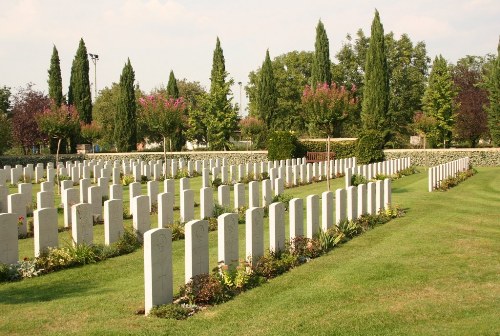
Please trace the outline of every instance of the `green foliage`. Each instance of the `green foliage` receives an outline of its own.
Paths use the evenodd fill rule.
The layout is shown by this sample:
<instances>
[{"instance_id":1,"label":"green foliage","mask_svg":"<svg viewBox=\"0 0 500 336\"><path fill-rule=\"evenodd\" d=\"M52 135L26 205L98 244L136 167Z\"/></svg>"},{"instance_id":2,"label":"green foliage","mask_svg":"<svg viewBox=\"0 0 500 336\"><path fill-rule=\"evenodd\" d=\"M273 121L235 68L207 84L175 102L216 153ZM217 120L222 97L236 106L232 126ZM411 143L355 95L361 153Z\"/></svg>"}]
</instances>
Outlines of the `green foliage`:
<instances>
[{"instance_id":1,"label":"green foliage","mask_svg":"<svg viewBox=\"0 0 500 336\"><path fill-rule=\"evenodd\" d=\"M305 124L304 117L301 112L302 108L301 99L304 87L310 82L313 59L313 52L303 51L293 51L275 57L271 62L276 85L277 97L277 108L271 130L291 130L300 132L305 129ZM262 68L259 68L249 73L249 83L245 88L249 101L248 109L250 117L259 115L259 109L257 101L259 81L262 76Z\"/></svg>"},{"instance_id":2,"label":"green foliage","mask_svg":"<svg viewBox=\"0 0 500 336\"><path fill-rule=\"evenodd\" d=\"M497 48L497 55L487 72L484 81L485 81L484 85L488 93L488 98L489 104L485 107L488 114L488 125L492 141L496 146L500 146L500 41Z\"/></svg>"},{"instance_id":3,"label":"green foliage","mask_svg":"<svg viewBox=\"0 0 500 336\"><path fill-rule=\"evenodd\" d=\"M323 252L319 243L318 239L312 239L302 236L298 236L290 240L289 247L290 253L294 256L298 257L301 262L307 261L306 260L319 257Z\"/></svg>"},{"instance_id":4,"label":"green foliage","mask_svg":"<svg viewBox=\"0 0 500 336\"><path fill-rule=\"evenodd\" d=\"M169 80L167 86L167 92L168 98L172 98L176 99L179 98L179 89L177 85L177 81L174 74L173 70L171 70L169 76Z\"/></svg>"},{"instance_id":5,"label":"green foliage","mask_svg":"<svg viewBox=\"0 0 500 336\"><path fill-rule=\"evenodd\" d=\"M454 100L457 93L455 88L447 62L440 54L434 60L429 78L429 84L425 91L423 98L423 109L425 114L434 118L436 122L434 129L430 132L430 139L443 145L443 149L451 140L451 133L453 129L455 108Z\"/></svg>"},{"instance_id":6,"label":"green foliage","mask_svg":"<svg viewBox=\"0 0 500 336\"><path fill-rule=\"evenodd\" d=\"M299 141L295 134L289 131L275 131L269 136L267 145L268 151L268 160L278 160L285 159L294 158L302 156L302 154Z\"/></svg>"},{"instance_id":7,"label":"green foliage","mask_svg":"<svg viewBox=\"0 0 500 336\"><path fill-rule=\"evenodd\" d=\"M81 37L77 51L72 64L70 80L70 86L68 92L68 105L74 105L80 117L80 120L86 123L90 123L92 120L92 104L90 88L89 73L89 64L87 50L83 39Z\"/></svg>"},{"instance_id":8,"label":"green foliage","mask_svg":"<svg viewBox=\"0 0 500 336\"><path fill-rule=\"evenodd\" d=\"M263 121L254 117L250 116L246 116L246 117L240 120L239 124L242 136L250 139L251 145L250 143L251 149L255 147L260 148L262 147L266 138L266 127Z\"/></svg>"},{"instance_id":9,"label":"green foliage","mask_svg":"<svg viewBox=\"0 0 500 336\"><path fill-rule=\"evenodd\" d=\"M294 196L286 192L278 195L274 195L272 201L272 203L279 202L283 203L285 208L285 211L287 211L289 206L289 202L294 198Z\"/></svg>"},{"instance_id":10,"label":"green foliage","mask_svg":"<svg viewBox=\"0 0 500 336\"><path fill-rule=\"evenodd\" d=\"M232 98L231 87L234 82L232 79L226 80L228 74L225 69L225 61L219 38L217 38L216 45L213 55L213 61L211 75L211 80L210 93L208 98L205 122L207 126L207 132L209 147L213 150L222 150L229 149L230 142L230 138L237 126L237 112L233 107L231 103Z\"/></svg>"},{"instance_id":11,"label":"green foliage","mask_svg":"<svg viewBox=\"0 0 500 336\"><path fill-rule=\"evenodd\" d=\"M336 159L353 157L356 156L357 147L358 141L330 141L330 151L335 154ZM304 156L306 152L327 152L327 141L301 141L300 143L302 150L300 156Z\"/></svg>"},{"instance_id":12,"label":"green foliage","mask_svg":"<svg viewBox=\"0 0 500 336\"><path fill-rule=\"evenodd\" d=\"M438 186L437 190L443 191L447 191L447 190L456 186L470 177L476 174L478 172L474 169L471 168L466 171L459 172L456 176L447 178L447 179L441 181Z\"/></svg>"},{"instance_id":13,"label":"green foliage","mask_svg":"<svg viewBox=\"0 0 500 336\"><path fill-rule=\"evenodd\" d=\"M364 176L363 175L353 174L351 178L351 185L353 186L357 186L361 184L366 184L368 182Z\"/></svg>"},{"instance_id":14,"label":"green foliage","mask_svg":"<svg viewBox=\"0 0 500 336\"><path fill-rule=\"evenodd\" d=\"M269 54L269 49L266 53L257 87L257 110L256 116L265 123L267 129L271 129L275 122L275 118L277 111L277 106L278 100L276 84L274 76L273 69Z\"/></svg>"},{"instance_id":15,"label":"green foliage","mask_svg":"<svg viewBox=\"0 0 500 336\"><path fill-rule=\"evenodd\" d=\"M179 320L183 320L190 316L192 309L176 304L166 304L164 305L156 306L152 308L149 312L151 316L154 316L159 318L163 318Z\"/></svg>"},{"instance_id":16,"label":"green foliage","mask_svg":"<svg viewBox=\"0 0 500 336\"><path fill-rule=\"evenodd\" d=\"M316 29L315 51L312 66L311 85L314 89L319 84L325 84L330 85L332 81L331 63L329 53L329 41L323 24L319 19Z\"/></svg>"},{"instance_id":17,"label":"green foliage","mask_svg":"<svg viewBox=\"0 0 500 336\"><path fill-rule=\"evenodd\" d=\"M114 139L118 152L130 151L136 149L137 137L137 106L134 88L135 74L129 59L126 64L125 64L120 77L120 93L115 117L114 132Z\"/></svg>"},{"instance_id":18,"label":"green foliage","mask_svg":"<svg viewBox=\"0 0 500 336\"><path fill-rule=\"evenodd\" d=\"M185 230L184 223L178 222L180 221L174 221L176 222L167 225L167 227L171 230L172 234L172 241L184 239L185 237Z\"/></svg>"},{"instance_id":19,"label":"green foliage","mask_svg":"<svg viewBox=\"0 0 500 336\"><path fill-rule=\"evenodd\" d=\"M216 202L215 201L214 205L212 217L216 219L221 215L227 213L231 213L232 211Z\"/></svg>"},{"instance_id":20,"label":"green foliage","mask_svg":"<svg viewBox=\"0 0 500 336\"><path fill-rule=\"evenodd\" d=\"M48 71L49 79L48 77L49 97L53 102L56 106L60 106L63 102L62 83L62 79L60 65L60 61L57 49L54 44L50 63L50 67Z\"/></svg>"},{"instance_id":21,"label":"green foliage","mask_svg":"<svg viewBox=\"0 0 500 336\"><path fill-rule=\"evenodd\" d=\"M371 33L369 45L366 56L364 84L361 119L365 130L376 130L380 132L386 132L388 127L387 122L387 117L389 106L389 77L383 27L381 23L378 11L376 9L371 28Z\"/></svg>"},{"instance_id":22,"label":"green foliage","mask_svg":"<svg viewBox=\"0 0 500 336\"><path fill-rule=\"evenodd\" d=\"M286 251L282 252L268 251L265 255L261 257L253 264L254 272L258 275L263 277L267 279L270 279L280 275L288 271L292 268L300 264L299 261L299 257Z\"/></svg>"},{"instance_id":23,"label":"green foliage","mask_svg":"<svg viewBox=\"0 0 500 336\"><path fill-rule=\"evenodd\" d=\"M218 279L217 277L211 274L201 274L194 277L186 284L181 286L179 290L180 296L186 298L190 304L201 304L205 305L210 304L217 304L229 300L230 295Z\"/></svg>"},{"instance_id":24,"label":"green foliage","mask_svg":"<svg viewBox=\"0 0 500 336\"><path fill-rule=\"evenodd\" d=\"M15 264L6 264L0 263L0 282L16 281L17 280L21 279L18 269L17 265Z\"/></svg>"},{"instance_id":25,"label":"green foliage","mask_svg":"<svg viewBox=\"0 0 500 336\"><path fill-rule=\"evenodd\" d=\"M127 186L135 181L134 176L132 175L123 175L121 178L121 182L123 186Z\"/></svg>"},{"instance_id":26,"label":"green foliage","mask_svg":"<svg viewBox=\"0 0 500 336\"><path fill-rule=\"evenodd\" d=\"M12 141L12 132L10 120L8 120L7 115L7 114L1 111L0 112L0 155L1 155L9 148L10 148Z\"/></svg>"},{"instance_id":27,"label":"green foliage","mask_svg":"<svg viewBox=\"0 0 500 336\"><path fill-rule=\"evenodd\" d=\"M384 151L383 153L384 140L378 131L372 130L368 130L363 132L358 141L357 152L356 156L360 164L366 164L384 160Z\"/></svg>"}]
</instances>

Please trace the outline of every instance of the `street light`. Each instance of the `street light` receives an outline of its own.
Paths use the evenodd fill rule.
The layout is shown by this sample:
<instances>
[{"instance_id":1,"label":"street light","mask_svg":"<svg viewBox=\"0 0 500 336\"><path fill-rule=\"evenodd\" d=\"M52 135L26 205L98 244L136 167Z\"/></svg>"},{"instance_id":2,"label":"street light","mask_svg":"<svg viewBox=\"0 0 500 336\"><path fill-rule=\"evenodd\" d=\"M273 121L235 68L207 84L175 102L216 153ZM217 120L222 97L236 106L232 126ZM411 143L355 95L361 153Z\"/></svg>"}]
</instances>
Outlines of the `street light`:
<instances>
[{"instance_id":1,"label":"street light","mask_svg":"<svg viewBox=\"0 0 500 336\"><path fill-rule=\"evenodd\" d=\"M96 74L96 66L98 59L99 61L99 56L96 54L92 54L90 53L88 54L92 61L94 65L94 87L95 93L94 100L94 102L97 96L97 91Z\"/></svg>"},{"instance_id":2,"label":"street light","mask_svg":"<svg viewBox=\"0 0 500 336\"><path fill-rule=\"evenodd\" d=\"M242 116L242 82L240 82L242 81L238 82L239 88L239 102L240 116Z\"/></svg>"}]
</instances>

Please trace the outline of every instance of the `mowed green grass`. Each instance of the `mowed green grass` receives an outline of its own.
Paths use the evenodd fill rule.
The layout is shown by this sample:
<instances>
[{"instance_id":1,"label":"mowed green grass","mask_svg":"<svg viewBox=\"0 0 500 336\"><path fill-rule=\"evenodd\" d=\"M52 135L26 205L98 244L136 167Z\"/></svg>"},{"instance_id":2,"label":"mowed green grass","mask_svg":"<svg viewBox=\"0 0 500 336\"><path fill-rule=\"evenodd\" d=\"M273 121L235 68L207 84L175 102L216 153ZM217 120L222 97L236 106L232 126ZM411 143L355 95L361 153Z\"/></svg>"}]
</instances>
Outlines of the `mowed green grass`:
<instances>
[{"instance_id":1,"label":"mowed green grass","mask_svg":"<svg viewBox=\"0 0 500 336\"><path fill-rule=\"evenodd\" d=\"M393 201L407 210L406 216L392 221L362 235L321 257L217 307L210 308L185 321L165 320L134 315L134 311L142 307L144 298L142 250L96 264L62 271L37 278L0 285L0 333L13 335L40 334L97 334L239 335L499 335L500 328L500 168L480 168L478 174L447 192L427 193L427 174L421 173L393 182ZM173 243L175 289L183 282L184 241ZM314 193L319 194L326 189L324 182L286 191L299 198ZM216 263L217 233L213 231L210 235L210 260L213 267ZM244 226L240 224L240 245L243 252ZM343 180L334 180L333 189L342 187Z\"/></svg>"}]
</instances>

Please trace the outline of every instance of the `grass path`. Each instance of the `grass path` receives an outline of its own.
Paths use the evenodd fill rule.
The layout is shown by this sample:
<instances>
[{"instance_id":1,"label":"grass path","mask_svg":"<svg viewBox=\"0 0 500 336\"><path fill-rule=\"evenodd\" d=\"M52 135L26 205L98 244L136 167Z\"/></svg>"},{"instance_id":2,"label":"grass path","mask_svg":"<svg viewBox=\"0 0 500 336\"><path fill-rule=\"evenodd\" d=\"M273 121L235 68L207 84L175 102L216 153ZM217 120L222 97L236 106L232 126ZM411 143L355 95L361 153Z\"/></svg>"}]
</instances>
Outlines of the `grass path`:
<instances>
[{"instance_id":1,"label":"grass path","mask_svg":"<svg viewBox=\"0 0 500 336\"><path fill-rule=\"evenodd\" d=\"M426 174L422 173L393 182L393 202L407 209L407 215L368 232L329 253L227 303L207 310L185 321L162 320L133 315L134 311L143 305L143 280L142 251L93 265L63 271L15 283L0 284L0 333L12 335L41 334L97 334L240 335L499 335L500 329L500 168L480 168L478 174L447 192L428 193ZM302 197L325 190L323 184L288 190L294 196ZM174 242L174 269L182 269L184 254L184 241ZM210 234L210 261L216 260L216 231ZM176 272L175 287L182 282L184 272ZM240 242L245 237L240 225Z\"/></svg>"}]
</instances>

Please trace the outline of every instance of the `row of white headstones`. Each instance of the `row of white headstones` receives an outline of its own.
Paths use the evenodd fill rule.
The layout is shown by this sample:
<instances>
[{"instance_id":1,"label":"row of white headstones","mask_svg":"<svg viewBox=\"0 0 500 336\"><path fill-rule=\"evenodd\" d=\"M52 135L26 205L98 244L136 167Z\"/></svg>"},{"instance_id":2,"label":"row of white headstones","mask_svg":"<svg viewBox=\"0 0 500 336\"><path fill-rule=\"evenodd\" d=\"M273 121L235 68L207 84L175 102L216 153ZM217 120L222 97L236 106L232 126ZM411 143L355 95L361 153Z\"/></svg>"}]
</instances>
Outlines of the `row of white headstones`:
<instances>
[{"instance_id":1,"label":"row of white headstones","mask_svg":"<svg viewBox=\"0 0 500 336\"><path fill-rule=\"evenodd\" d=\"M391 179L387 179L337 190L334 192L328 191L321 193L321 203L319 195L310 195L306 197L306 237L311 238L321 231L325 231L344 220L354 220L365 214L374 215L391 206ZM144 268L145 290L145 307L146 315L155 306L173 302L172 239L171 231L167 228L157 228L144 232ZM209 273L209 256L208 220L190 220L185 226L185 282L187 283L196 275ZM233 267L237 265L239 258L238 213L227 213L218 217L218 261ZM245 257L250 261L257 260L264 255L264 207L250 207L245 213ZM282 250L285 246L285 203L276 202L269 205L269 229L270 241L269 250L274 251ZM304 201L298 197L289 201L289 227L290 239L299 236L304 236Z\"/></svg>"},{"instance_id":2,"label":"row of white headstones","mask_svg":"<svg viewBox=\"0 0 500 336\"><path fill-rule=\"evenodd\" d=\"M442 181L452 177L456 177L460 172L468 171L470 162L469 156L455 160L446 163L431 167L428 170L428 191L431 192L439 187Z\"/></svg>"},{"instance_id":3,"label":"row of white headstones","mask_svg":"<svg viewBox=\"0 0 500 336\"><path fill-rule=\"evenodd\" d=\"M73 181L61 181L65 228L72 226L73 240L77 243L92 244L92 222L97 218L102 218L103 213L102 200L103 192L108 190L108 179L102 176L98 186L91 186L91 179L80 179L80 189L73 187ZM164 193L159 194L159 181L148 181L148 196L141 195L141 183L130 184L131 214L137 213L133 218L134 229L143 235L150 227L149 212L155 200L158 206L158 227L164 227L173 222L174 191L174 181L168 178L164 183ZM0 235L4 253L0 253L0 262L9 263L17 263L17 238L14 243L14 231L23 234L27 232L26 215L30 211L32 186L29 182L18 185L19 193L7 195L8 188L0 186L0 193L7 197L0 197L0 212L7 212L16 216L9 218L4 216L4 221L10 222L22 216L22 223L8 233ZM38 210L34 213L35 255L39 255L44 248L57 246L57 212L54 206L53 182L42 182L41 191L37 195ZM249 183L249 199L247 204L245 197L245 185L241 183L234 184L234 204L233 208L268 206L272 200L273 190L275 195L281 194L284 190L283 176L284 170L280 166L270 169L270 179L262 180L262 203L259 202L259 184L256 180ZM122 215L123 211L122 196L122 185L113 184L109 186L110 200L104 203L105 243L110 244L118 239L123 232ZM189 188L189 178L180 178L180 215L182 223L194 219L194 191ZM200 191L200 218L206 218L212 215L214 206L213 191L211 187L203 187ZM218 200L220 205L230 209L230 186L223 185L218 188ZM203 184L207 186L209 179L208 168L203 170ZM338 169L348 173L352 168L347 167L355 160L344 160L347 166ZM1 205L7 203L7 211L2 210ZM286 167L295 171L295 166ZM339 216L345 216L344 212L340 212ZM0 233L4 226L0 223ZM310 176L314 177L314 168ZM314 167L309 163L307 167Z\"/></svg>"}]
</instances>

